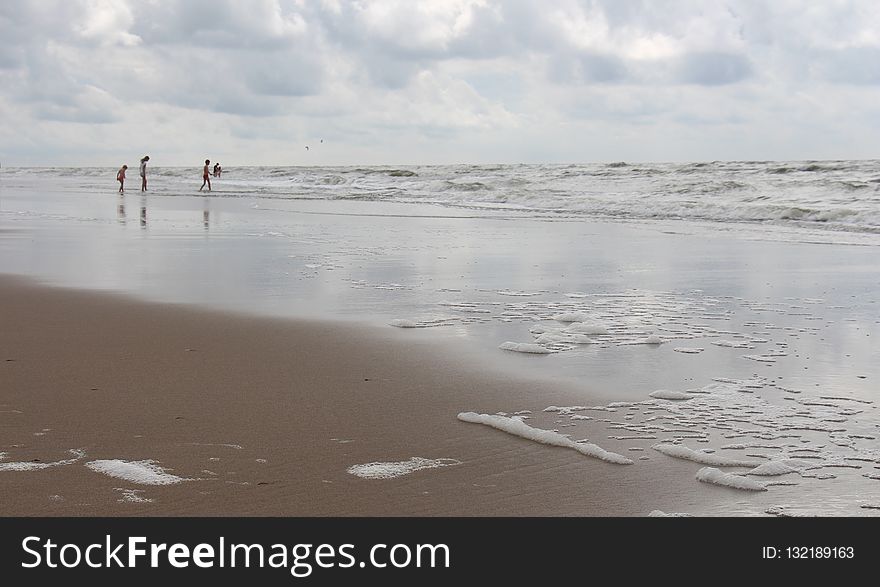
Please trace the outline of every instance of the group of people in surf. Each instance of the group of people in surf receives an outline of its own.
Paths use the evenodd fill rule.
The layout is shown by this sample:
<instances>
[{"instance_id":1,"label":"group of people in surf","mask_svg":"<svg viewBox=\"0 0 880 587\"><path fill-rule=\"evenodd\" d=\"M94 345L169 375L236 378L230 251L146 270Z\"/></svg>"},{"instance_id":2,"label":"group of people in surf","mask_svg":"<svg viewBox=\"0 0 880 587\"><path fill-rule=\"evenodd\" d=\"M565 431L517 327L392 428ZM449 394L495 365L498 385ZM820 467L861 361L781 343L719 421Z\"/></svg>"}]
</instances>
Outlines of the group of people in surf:
<instances>
[{"instance_id":1,"label":"group of people in surf","mask_svg":"<svg viewBox=\"0 0 880 587\"><path fill-rule=\"evenodd\" d=\"M206 159L203 169L203 182L199 190L200 192L207 185L209 191L211 191L211 186L210 177L220 178L222 172L222 168L219 163L215 163L212 170L210 167L210 160ZM141 178L141 192L147 191L147 163L151 158L146 154L140 161L139 174ZM119 183L119 193L124 193L124 185L126 177L127 165L124 165L118 170L116 179Z\"/></svg>"}]
</instances>

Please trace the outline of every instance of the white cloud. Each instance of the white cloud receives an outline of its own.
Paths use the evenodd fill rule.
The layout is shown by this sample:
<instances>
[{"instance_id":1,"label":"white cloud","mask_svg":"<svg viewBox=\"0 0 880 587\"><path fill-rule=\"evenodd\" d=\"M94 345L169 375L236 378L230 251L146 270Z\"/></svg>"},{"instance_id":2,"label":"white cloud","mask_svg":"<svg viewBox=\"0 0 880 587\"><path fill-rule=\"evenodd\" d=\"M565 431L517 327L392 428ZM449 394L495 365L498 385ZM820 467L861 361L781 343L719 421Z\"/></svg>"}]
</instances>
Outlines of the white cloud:
<instances>
[{"instance_id":1,"label":"white cloud","mask_svg":"<svg viewBox=\"0 0 880 587\"><path fill-rule=\"evenodd\" d=\"M864 129L876 127L880 105L880 4L866 0L811 1L593 0L421 0L114 0L12 0L0 3L0 103L9 114L0 123L0 155L6 160L30 157L42 147L47 157L96 163L115 150L142 150L141 139L177 158L200 156L206 150L251 163L287 162L306 142L320 135L329 138L324 161L356 163L381 156L394 161L443 162L466 155L480 161L516 160L786 158L875 156L880 140ZM83 137L104 141L90 147ZM286 138L297 150L285 150Z\"/></svg>"},{"instance_id":2,"label":"white cloud","mask_svg":"<svg viewBox=\"0 0 880 587\"><path fill-rule=\"evenodd\" d=\"M141 37L128 32L134 21L132 13L127 5L109 0L88 0L83 22L74 26L83 38L96 41L103 46L117 44L128 46L133 46L141 43Z\"/></svg>"}]
</instances>

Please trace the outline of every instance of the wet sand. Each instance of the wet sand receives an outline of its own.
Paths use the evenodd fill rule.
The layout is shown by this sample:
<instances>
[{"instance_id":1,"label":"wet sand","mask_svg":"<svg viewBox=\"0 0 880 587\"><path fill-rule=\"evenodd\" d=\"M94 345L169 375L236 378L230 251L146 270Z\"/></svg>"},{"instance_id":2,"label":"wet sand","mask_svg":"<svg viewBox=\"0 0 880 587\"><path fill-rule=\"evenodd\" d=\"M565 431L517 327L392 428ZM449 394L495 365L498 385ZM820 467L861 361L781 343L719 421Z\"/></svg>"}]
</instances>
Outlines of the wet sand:
<instances>
[{"instance_id":1,"label":"wet sand","mask_svg":"<svg viewBox=\"0 0 880 587\"><path fill-rule=\"evenodd\" d=\"M654 469L607 464L562 448L551 448L455 419L462 409L493 412L501 405L532 405L537 394L542 402L564 404L583 398L584 391L506 377L445 354L441 345L408 341L393 331L318 322L271 320L205 311L181 306L140 303L120 296L37 286L27 281L5 277L0 280L0 365L3 383L0 398L0 450L9 462L52 462L72 458L67 450L80 448L86 456L70 464L29 471L0 471L2 515L644 515L693 483L690 463L671 461L666 487L657 489ZM96 459L153 460L172 474L192 480L170 485L143 485L108 477L83 465ZM420 471L393 479L362 479L345 472L349 466L379 461L405 461L412 457L457 459L460 465Z\"/></svg>"}]
</instances>

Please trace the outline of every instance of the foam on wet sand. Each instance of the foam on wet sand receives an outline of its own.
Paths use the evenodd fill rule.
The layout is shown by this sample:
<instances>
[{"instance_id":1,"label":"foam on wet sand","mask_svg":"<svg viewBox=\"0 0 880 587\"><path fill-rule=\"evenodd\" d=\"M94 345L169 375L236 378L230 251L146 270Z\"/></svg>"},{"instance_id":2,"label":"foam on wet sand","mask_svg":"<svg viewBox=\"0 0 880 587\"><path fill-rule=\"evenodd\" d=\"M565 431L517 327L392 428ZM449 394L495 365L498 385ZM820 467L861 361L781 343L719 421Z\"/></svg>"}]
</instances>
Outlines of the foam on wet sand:
<instances>
[{"instance_id":1,"label":"foam on wet sand","mask_svg":"<svg viewBox=\"0 0 880 587\"><path fill-rule=\"evenodd\" d=\"M685 446L681 445L664 444L655 444L652 448L665 455L707 465L718 466L745 467L756 467L762 463L752 460L737 459L711 453L701 452L695 451Z\"/></svg>"},{"instance_id":2,"label":"foam on wet sand","mask_svg":"<svg viewBox=\"0 0 880 587\"><path fill-rule=\"evenodd\" d=\"M710 467L703 467L697 472L696 477L699 481L710 484L736 489L750 491L767 491L765 485L757 481L738 475L723 472L716 468Z\"/></svg>"},{"instance_id":3,"label":"foam on wet sand","mask_svg":"<svg viewBox=\"0 0 880 587\"><path fill-rule=\"evenodd\" d=\"M420 470L460 465L461 461L449 458L431 459L420 457L413 457L406 461L388 462L375 462L364 464L354 465L348 468L347 473L365 479L391 479L410 474Z\"/></svg>"},{"instance_id":4,"label":"foam on wet sand","mask_svg":"<svg viewBox=\"0 0 880 587\"><path fill-rule=\"evenodd\" d=\"M478 423L501 430L509 434L537 442L550 445L573 449L582 454L611 463L628 465L633 463L633 461L621 455L607 451L592 443L581 443L573 441L569 438L553 431L534 428L526 424L520 419L516 417L507 417L498 415L480 414L472 412L458 413L458 419L465 422Z\"/></svg>"},{"instance_id":5,"label":"foam on wet sand","mask_svg":"<svg viewBox=\"0 0 880 587\"><path fill-rule=\"evenodd\" d=\"M689 400L696 396L693 394L684 392L669 390L657 390L650 393L649 396L656 399L674 400L676 401Z\"/></svg>"},{"instance_id":6,"label":"foam on wet sand","mask_svg":"<svg viewBox=\"0 0 880 587\"><path fill-rule=\"evenodd\" d=\"M170 485L189 480L172 474L152 460L128 461L117 459L97 460L88 462L84 465L94 471L111 477L143 485Z\"/></svg>"},{"instance_id":7,"label":"foam on wet sand","mask_svg":"<svg viewBox=\"0 0 880 587\"><path fill-rule=\"evenodd\" d=\"M791 473L797 473L809 467L811 465L803 460L789 459L780 459L767 462L760 465L749 471L747 474L761 476L779 476Z\"/></svg>"},{"instance_id":8,"label":"foam on wet sand","mask_svg":"<svg viewBox=\"0 0 880 587\"><path fill-rule=\"evenodd\" d=\"M554 352L552 350L538 344L530 343L517 343L508 341L499 345L499 349L509 351L528 354L550 354Z\"/></svg>"},{"instance_id":9,"label":"foam on wet sand","mask_svg":"<svg viewBox=\"0 0 880 587\"><path fill-rule=\"evenodd\" d=\"M46 469L73 464L85 457L85 451L78 449L72 449L68 451L73 457L73 458L49 462L32 461L20 462L8 462L0 463L0 471L33 471ZM4 459L8 453L0 453L0 460Z\"/></svg>"},{"instance_id":10,"label":"foam on wet sand","mask_svg":"<svg viewBox=\"0 0 880 587\"><path fill-rule=\"evenodd\" d=\"M691 517L691 515L686 513L668 513L661 510L652 510L648 515L648 517Z\"/></svg>"}]
</instances>

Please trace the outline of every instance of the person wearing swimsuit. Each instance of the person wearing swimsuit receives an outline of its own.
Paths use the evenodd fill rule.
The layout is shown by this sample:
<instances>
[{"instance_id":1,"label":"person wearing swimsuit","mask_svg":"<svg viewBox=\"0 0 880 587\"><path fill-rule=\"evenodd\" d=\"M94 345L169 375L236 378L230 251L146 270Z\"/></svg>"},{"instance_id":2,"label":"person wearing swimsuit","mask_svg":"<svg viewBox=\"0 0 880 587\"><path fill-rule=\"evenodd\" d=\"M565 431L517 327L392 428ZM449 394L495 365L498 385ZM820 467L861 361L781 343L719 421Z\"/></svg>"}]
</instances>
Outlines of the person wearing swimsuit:
<instances>
[{"instance_id":1,"label":"person wearing swimsuit","mask_svg":"<svg viewBox=\"0 0 880 587\"><path fill-rule=\"evenodd\" d=\"M206 159L205 164L203 170L203 183L199 190L200 192L204 188L207 183L208 191L211 191L210 173L209 170L210 160Z\"/></svg>"}]
</instances>

